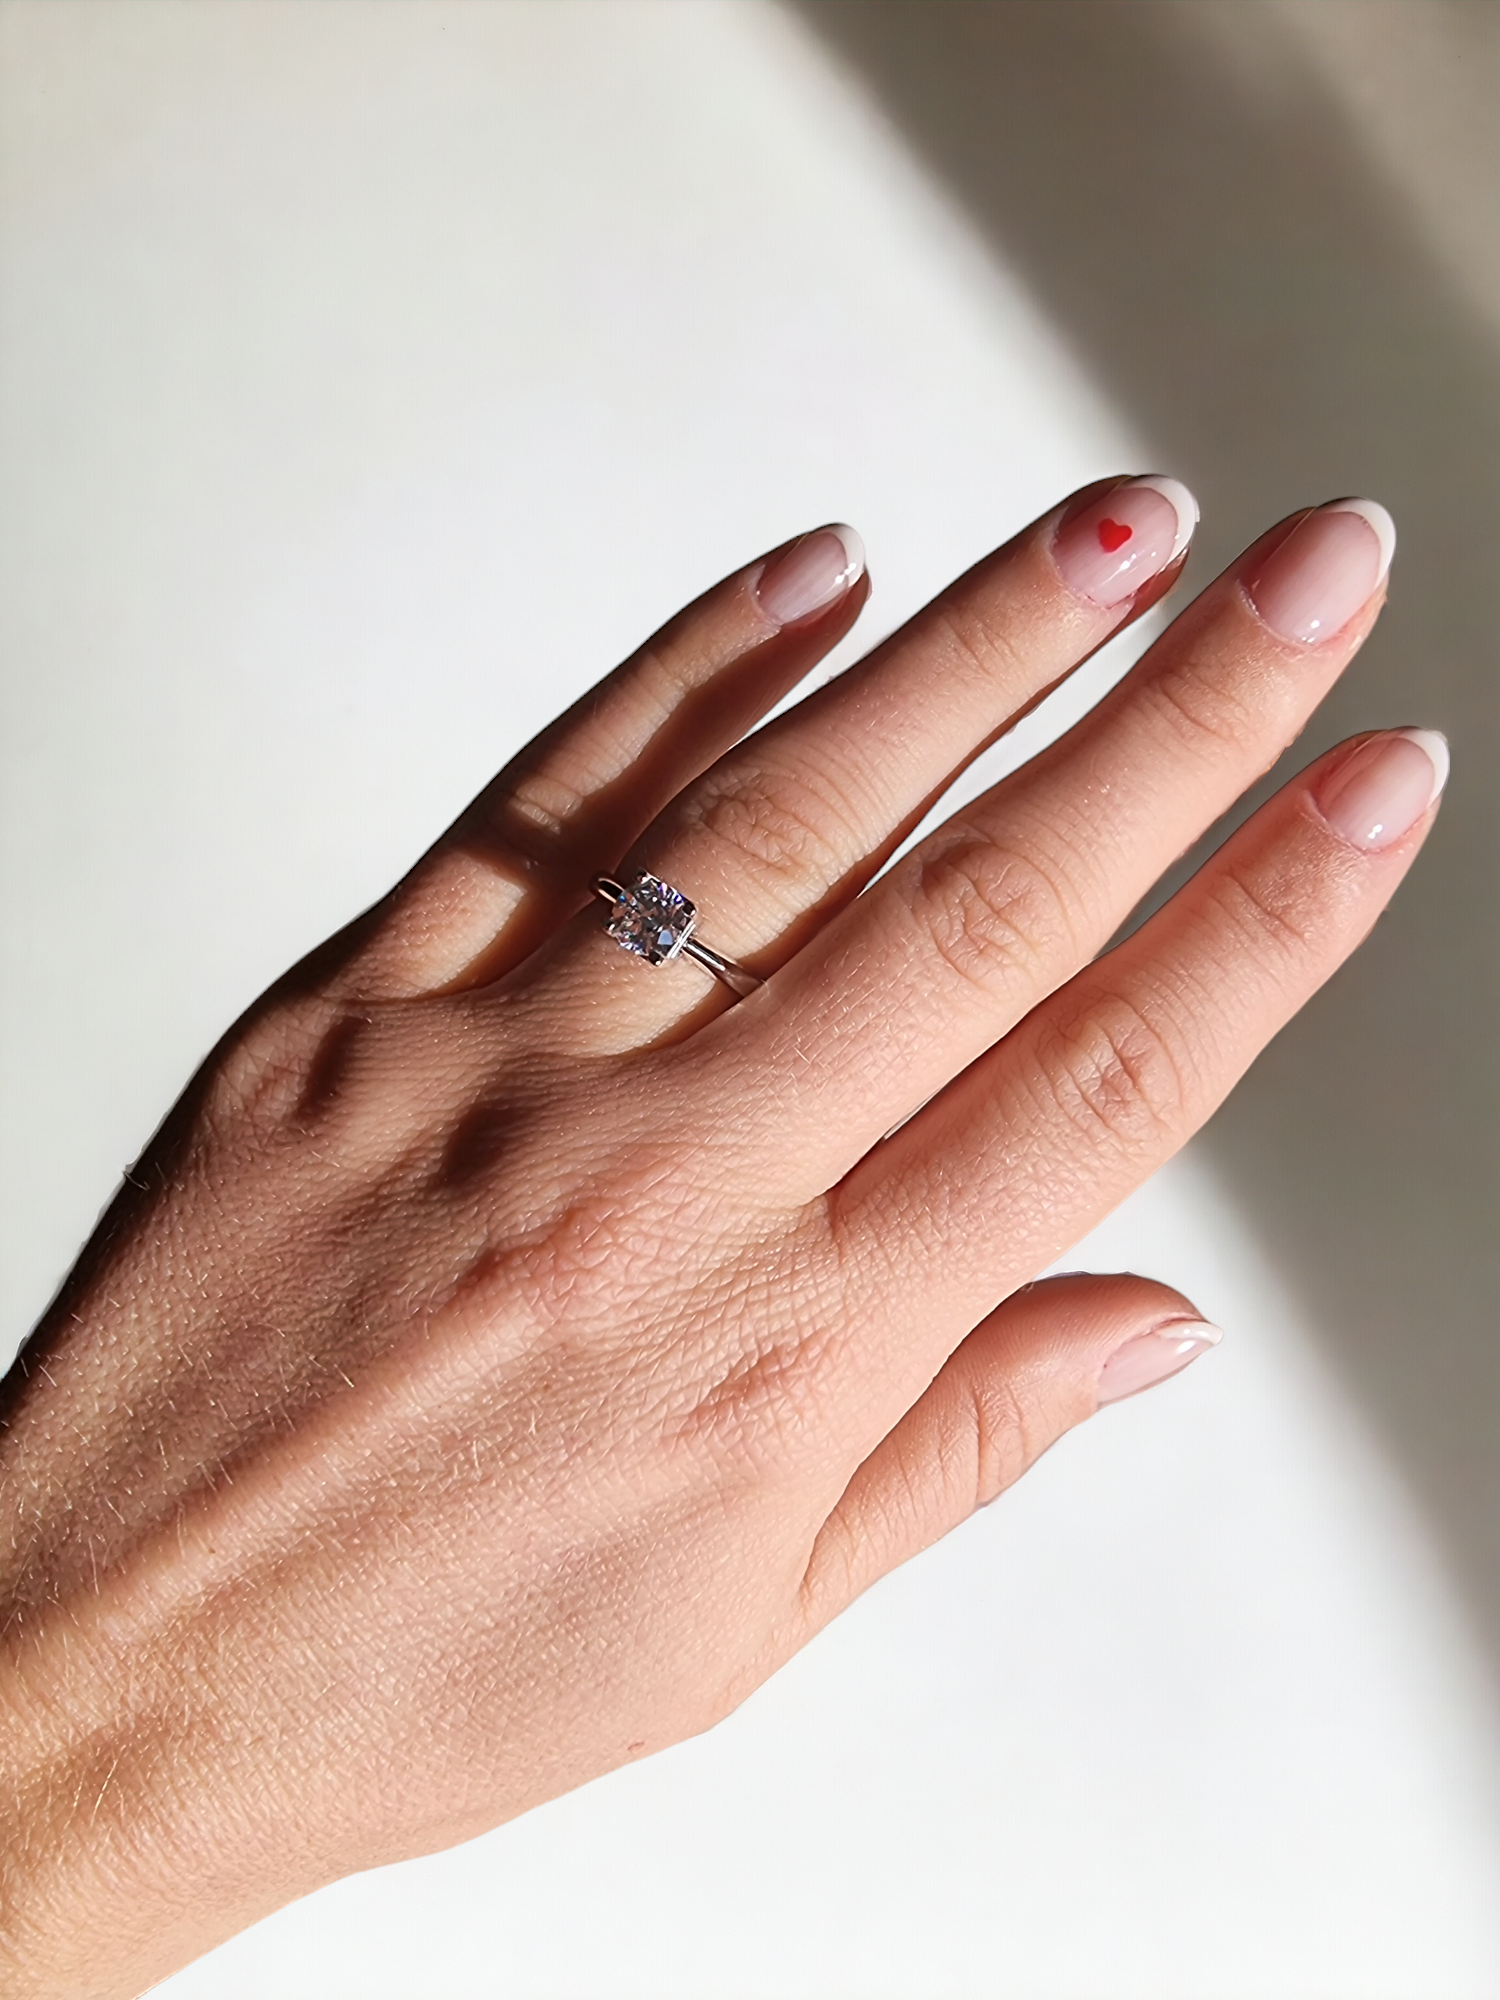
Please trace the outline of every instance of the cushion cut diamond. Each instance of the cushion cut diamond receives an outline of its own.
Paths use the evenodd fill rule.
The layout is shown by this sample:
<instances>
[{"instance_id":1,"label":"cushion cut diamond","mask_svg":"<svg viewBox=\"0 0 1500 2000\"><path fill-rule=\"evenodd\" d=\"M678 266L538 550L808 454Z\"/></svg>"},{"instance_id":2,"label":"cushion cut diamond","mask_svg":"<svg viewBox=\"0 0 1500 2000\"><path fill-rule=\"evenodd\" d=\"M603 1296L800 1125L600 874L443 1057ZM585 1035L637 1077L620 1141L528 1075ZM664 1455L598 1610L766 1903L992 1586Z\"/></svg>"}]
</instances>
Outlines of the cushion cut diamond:
<instances>
[{"instance_id":1,"label":"cushion cut diamond","mask_svg":"<svg viewBox=\"0 0 1500 2000\"><path fill-rule=\"evenodd\" d=\"M655 965L676 957L692 933L696 917L695 905L659 878L643 870L623 886L623 895L616 901L605 927L608 935L626 949Z\"/></svg>"}]
</instances>

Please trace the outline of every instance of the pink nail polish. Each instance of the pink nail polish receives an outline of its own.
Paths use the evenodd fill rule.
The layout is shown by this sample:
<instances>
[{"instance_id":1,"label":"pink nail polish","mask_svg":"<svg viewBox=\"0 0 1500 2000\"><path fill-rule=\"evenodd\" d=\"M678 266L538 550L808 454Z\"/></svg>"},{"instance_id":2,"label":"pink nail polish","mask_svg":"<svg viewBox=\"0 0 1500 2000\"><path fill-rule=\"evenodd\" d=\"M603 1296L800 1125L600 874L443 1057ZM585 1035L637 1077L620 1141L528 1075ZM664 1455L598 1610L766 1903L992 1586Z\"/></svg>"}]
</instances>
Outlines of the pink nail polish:
<instances>
[{"instance_id":1,"label":"pink nail polish","mask_svg":"<svg viewBox=\"0 0 1500 2000\"><path fill-rule=\"evenodd\" d=\"M1308 515L1269 555L1244 585L1261 620L1279 637L1307 644L1318 644L1340 631L1368 601L1387 574L1395 549L1395 527L1389 512L1377 502L1361 499L1336 500Z\"/></svg>"},{"instance_id":2,"label":"pink nail polish","mask_svg":"<svg viewBox=\"0 0 1500 2000\"><path fill-rule=\"evenodd\" d=\"M1075 513L1065 514L1055 534L1052 555L1065 582L1076 595L1101 608L1113 608L1125 602L1186 549L1198 521L1198 506L1189 489L1176 479L1152 475L1117 487Z\"/></svg>"},{"instance_id":3,"label":"pink nail polish","mask_svg":"<svg viewBox=\"0 0 1500 2000\"><path fill-rule=\"evenodd\" d=\"M804 535L767 563L750 585L761 612L776 625L795 624L822 610L846 593L865 571L865 553L861 539L853 529L838 523Z\"/></svg>"},{"instance_id":4,"label":"pink nail polish","mask_svg":"<svg viewBox=\"0 0 1500 2000\"><path fill-rule=\"evenodd\" d=\"M1223 1338L1221 1330L1203 1321L1179 1320L1128 1339L1107 1358L1098 1377L1097 1401L1101 1405L1124 1399L1174 1375Z\"/></svg>"},{"instance_id":5,"label":"pink nail polish","mask_svg":"<svg viewBox=\"0 0 1500 2000\"><path fill-rule=\"evenodd\" d=\"M1380 734L1357 746L1324 774L1314 793L1314 802L1327 823L1343 838L1366 852L1379 852L1401 840L1429 810L1443 791L1450 766L1447 740L1438 732L1418 728Z\"/></svg>"}]
</instances>

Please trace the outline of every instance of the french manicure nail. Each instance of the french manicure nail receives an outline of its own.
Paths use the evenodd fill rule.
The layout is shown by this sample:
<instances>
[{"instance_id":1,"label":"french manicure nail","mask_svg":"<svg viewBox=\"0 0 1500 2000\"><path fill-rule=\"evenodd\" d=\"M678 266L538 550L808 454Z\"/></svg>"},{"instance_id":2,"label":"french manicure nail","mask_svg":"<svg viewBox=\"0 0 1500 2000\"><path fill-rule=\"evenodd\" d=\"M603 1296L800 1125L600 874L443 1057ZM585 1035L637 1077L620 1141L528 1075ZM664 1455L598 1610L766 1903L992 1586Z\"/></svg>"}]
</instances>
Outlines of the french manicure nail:
<instances>
[{"instance_id":1,"label":"french manicure nail","mask_svg":"<svg viewBox=\"0 0 1500 2000\"><path fill-rule=\"evenodd\" d=\"M1408 729L1374 736L1358 746L1324 774L1314 793L1314 802L1329 825L1348 842L1367 852L1379 852L1403 838L1434 804L1446 784L1450 761L1447 741L1440 732L1423 729Z\"/></svg>"},{"instance_id":2,"label":"french manicure nail","mask_svg":"<svg viewBox=\"0 0 1500 2000\"><path fill-rule=\"evenodd\" d=\"M1377 501L1344 498L1312 512L1275 547L1246 582L1247 596L1264 623L1280 638L1314 645L1339 632L1369 600L1388 572L1397 540L1392 517Z\"/></svg>"},{"instance_id":3,"label":"french manicure nail","mask_svg":"<svg viewBox=\"0 0 1500 2000\"><path fill-rule=\"evenodd\" d=\"M1220 1329L1200 1320L1177 1320L1131 1338L1111 1353L1104 1363L1098 1379L1097 1400L1100 1405L1122 1400L1174 1375L1223 1338Z\"/></svg>"},{"instance_id":4,"label":"french manicure nail","mask_svg":"<svg viewBox=\"0 0 1500 2000\"><path fill-rule=\"evenodd\" d=\"M1176 479L1153 475L1118 486L1075 513L1064 514L1053 541L1053 557L1066 584L1078 596L1101 608L1114 608L1132 597L1145 582L1165 569L1188 545L1198 521L1198 505L1188 488Z\"/></svg>"},{"instance_id":5,"label":"french manicure nail","mask_svg":"<svg viewBox=\"0 0 1500 2000\"><path fill-rule=\"evenodd\" d=\"M761 612L776 625L795 624L823 609L847 592L865 571L865 551L860 537L851 527L836 523L804 535L767 563L751 586Z\"/></svg>"}]
</instances>

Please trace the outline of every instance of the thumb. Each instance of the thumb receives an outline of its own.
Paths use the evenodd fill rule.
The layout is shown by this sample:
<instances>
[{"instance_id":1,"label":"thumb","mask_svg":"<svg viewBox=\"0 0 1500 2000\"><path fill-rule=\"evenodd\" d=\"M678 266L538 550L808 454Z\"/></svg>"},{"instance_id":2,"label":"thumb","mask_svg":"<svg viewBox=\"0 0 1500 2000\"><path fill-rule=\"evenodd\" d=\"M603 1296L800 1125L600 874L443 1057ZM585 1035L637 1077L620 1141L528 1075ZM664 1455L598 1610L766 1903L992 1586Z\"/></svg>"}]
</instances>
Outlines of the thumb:
<instances>
[{"instance_id":1,"label":"thumb","mask_svg":"<svg viewBox=\"0 0 1500 2000\"><path fill-rule=\"evenodd\" d=\"M801 1593L809 1636L879 1577L936 1541L1019 1478L1058 1437L1106 1403L1121 1400L1178 1372L1221 1337L1184 1296L1165 1286L1133 1275L1067 1274L1030 1285L1003 1303L962 1342L915 1404L858 1468L815 1542Z\"/></svg>"}]
</instances>

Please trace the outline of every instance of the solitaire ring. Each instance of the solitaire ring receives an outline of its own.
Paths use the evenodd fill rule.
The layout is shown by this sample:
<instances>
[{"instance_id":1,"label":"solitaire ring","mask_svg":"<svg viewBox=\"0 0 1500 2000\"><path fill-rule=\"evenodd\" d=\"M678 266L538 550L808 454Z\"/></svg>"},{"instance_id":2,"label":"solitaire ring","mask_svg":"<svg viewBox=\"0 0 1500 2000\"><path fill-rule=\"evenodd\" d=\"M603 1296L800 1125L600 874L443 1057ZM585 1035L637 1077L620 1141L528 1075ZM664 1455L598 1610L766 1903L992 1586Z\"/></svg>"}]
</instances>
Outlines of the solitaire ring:
<instances>
[{"instance_id":1,"label":"solitaire ring","mask_svg":"<svg viewBox=\"0 0 1500 2000\"><path fill-rule=\"evenodd\" d=\"M712 950L696 937L696 906L672 886L643 870L624 883L610 876L599 876L590 884L593 893L612 907L604 931L625 950L653 965L661 965L679 957L691 958L743 998L763 982L753 974Z\"/></svg>"}]
</instances>

